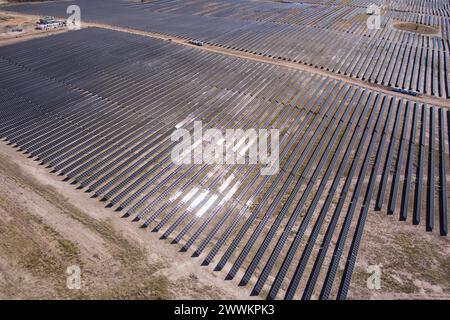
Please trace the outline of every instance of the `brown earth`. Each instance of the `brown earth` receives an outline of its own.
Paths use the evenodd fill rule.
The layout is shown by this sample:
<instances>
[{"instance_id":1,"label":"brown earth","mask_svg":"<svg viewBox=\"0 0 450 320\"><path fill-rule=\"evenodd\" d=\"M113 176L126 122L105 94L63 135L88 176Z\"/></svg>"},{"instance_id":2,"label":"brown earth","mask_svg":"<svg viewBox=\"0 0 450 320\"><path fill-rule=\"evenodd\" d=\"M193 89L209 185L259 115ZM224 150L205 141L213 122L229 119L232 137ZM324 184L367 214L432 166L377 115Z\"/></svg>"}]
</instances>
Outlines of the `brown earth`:
<instances>
[{"instance_id":1,"label":"brown earth","mask_svg":"<svg viewBox=\"0 0 450 320\"><path fill-rule=\"evenodd\" d=\"M450 299L450 238L439 236L438 232L425 232L424 224L416 226L412 225L411 221L398 221L398 215L388 216L386 211L371 212L368 217L360 250L348 298L352 299ZM381 272L381 288L377 290L371 290L367 288L367 280L370 275L367 271L368 265L379 265ZM372 203L371 208L376 204Z\"/></svg>"},{"instance_id":2,"label":"brown earth","mask_svg":"<svg viewBox=\"0 0 450 320\"><path fill-rule=\"evenodd\" d=\"M439 30L430 26L415 23L403 22L401 23L397 23L392 26L397 29L403 31L413 32L416 33L428 35L433 34L438 34Z\"/></svg>"},{"instance_id":3,"label":"brown earth","mask_svg":"<svg viewBox=\"0 0 450 320\"><path fill-rule=\"evenodd\" d=\"M249 298L249 293L239 289L233 284L223 281L224 274L213 272L201 266L198 260L178 252L177 247L160 240L158 235L122 219L111 210L103 208L101 203L66 183L46 169L2 141L0 145L0 299L168 299L240 299ZM69 290L66 285L67 276L65 272L73 264L81 267L81 290Z\"/></svg>"},{"instance_id":4,"label":"brown earth","mask_svg":"<svg viewBox=\"0 0 450 320\"><path fill-rule=\"evenodd\" d=\"M35 25L37 21L37 17L35 16L20 15L12 14L0 11L0 46L9 45L18 42L65 32L68 30L66 28L62 28L50 30L36 30ZM22 29L22 32L12 32L10 28L17 27Z\"/></svg>"}]
</instances>

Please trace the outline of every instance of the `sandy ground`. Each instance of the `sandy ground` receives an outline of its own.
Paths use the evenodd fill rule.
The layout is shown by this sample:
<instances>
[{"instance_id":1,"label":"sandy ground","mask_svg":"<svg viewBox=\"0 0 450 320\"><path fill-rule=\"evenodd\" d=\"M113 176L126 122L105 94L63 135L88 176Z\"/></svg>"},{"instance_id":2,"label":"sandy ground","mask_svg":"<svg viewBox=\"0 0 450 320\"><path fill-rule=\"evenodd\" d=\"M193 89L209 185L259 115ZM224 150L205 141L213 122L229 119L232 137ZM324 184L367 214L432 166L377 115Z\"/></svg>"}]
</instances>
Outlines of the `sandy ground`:
<instances>
[{"instance_id":1,"label":"sandy ground","mask_svg":"<svg viewBox=\"0 0 450 320\"><path fill-rule=\"evenodd\" d=\"M424 230L424 225L415 226L409 221L398 221L398 215L388 216L385 211L370 213L366 224L363 238L348 298L369 299L450 299L450 237L440 237L437 232L429 233ZM381 275L380 290L367 289L367 279L371 274L366 271L369 265L380 267ZM372 207L376 204L372 203Z\"/></svg>"},{"instance_id":2,"label":"sandy ground","mask_svg":"<svg viewBox=\"0 0 450 320\"><path fill-rule=\"evenodd\" d=\"M65 28L61 28L52 30L36 30L35 25L39 18L35 16L17 15L0 11L0 46L3 46L26 40L42 37L69 31ZM11 29L13 27L18 27L22 29L22 32L12 32Z\"/></svg>"},{"instance_id":3,"label":"sandy ground","mask_svg":"<svg viewBox=\"0 0 450 320\"><path fill-rule=\"evenodd\" d=\"M171 299L239 299L250 298L247 290L238 289L234 284L223 281L223 274L214 272L202 267L198 261L178 252L177 247L158 239L159 235L140 228L122 219L111 210L103 208L101 203L77 190L71 185L61 181L61 177L50 174L47 169L2 141L0 145L0 299L27 299L32 298L45 299L64 298ZM66 268L73 265L81 266L82 290L68 290Z\"/></svg>"}]
</instances>

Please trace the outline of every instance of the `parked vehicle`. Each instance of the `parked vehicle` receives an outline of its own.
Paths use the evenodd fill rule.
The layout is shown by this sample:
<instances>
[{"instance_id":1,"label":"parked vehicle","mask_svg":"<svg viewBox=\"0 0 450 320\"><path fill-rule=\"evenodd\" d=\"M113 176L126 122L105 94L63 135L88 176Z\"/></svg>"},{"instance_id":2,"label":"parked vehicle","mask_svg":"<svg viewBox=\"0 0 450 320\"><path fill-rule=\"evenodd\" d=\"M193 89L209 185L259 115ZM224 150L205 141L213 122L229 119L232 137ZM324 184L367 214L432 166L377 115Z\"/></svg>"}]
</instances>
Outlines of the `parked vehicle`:
<instances>
[{"instance_id":1,"label":"parked vehicle","mask_svg":"<svg viewBox=\"0 0 450 320\"><path fill-rule=\"evenodd\" d=\"M65 26L66 24L66 22L61 20L56 20L55 18L48 16L47 17L41 18L37 24L36 25L36 29L39 30L46 30L53 29Z\"/></svg>"},{"instance_id":2,"label":"parked vehicle","mask_svg":"<svg viewBox=\"0 0 450 320\"><path fill-rule=\"evenodd\" d=\"M400 93L409 95L414 96L419 96L420 94L416 92L404 89L398 88L391 88L391 92L392 91Z\"/></svg>"},{"instance_id":3,"label":"parked vehicle","mask_svg":"<svg viewBox=\"0 0 450 320\"><path fill-rule=\"evenodd\" d=\"M192 44L199 46L203 46L205 44L201 41L197 40L190 40L189 43Z\"/></svg>"}]
</instances>

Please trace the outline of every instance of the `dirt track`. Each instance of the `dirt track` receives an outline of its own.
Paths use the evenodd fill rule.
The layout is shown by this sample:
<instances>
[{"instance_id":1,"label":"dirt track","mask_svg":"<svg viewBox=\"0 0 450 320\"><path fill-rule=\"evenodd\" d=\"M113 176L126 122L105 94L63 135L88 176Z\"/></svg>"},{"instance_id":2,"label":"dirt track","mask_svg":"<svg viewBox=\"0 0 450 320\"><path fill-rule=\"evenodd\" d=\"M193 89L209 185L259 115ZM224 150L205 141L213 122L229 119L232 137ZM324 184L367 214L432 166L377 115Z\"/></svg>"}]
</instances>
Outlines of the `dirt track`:
<instances>
[{"instance_id":1,"label":"dirt track","mask_svg":"<svg viewBox=\"0 0 450 320\"><path fill-rule=\"evenodd\" d=\"M354 78L315 67L281 59L253 54L248 52L239 51L222 47L210 45L205 45L201 47L188 43L185 39L173 36L162 35L158 33L142 31L86 21L83 21L81 27L95 27L130 33L170 41L187 46L193 47L198 49L227 55L259 62L271 64L309 72L332 78L338 80L354 85L384 93L395 97L402 98L420 103L424 103L443 107L450 108L450 102L448 99L440 98L428 95L423 95L416 97L398 92L391 91L388 87ZM14 13L15 16L36 20L38 16ZM25 40L33 36L28 36L22 40ZM53 31L56 32L65 32L63 31Z\"/></svg>"},{"instance_id":2,"label":"dirt track","mask_svg":"<svg viewBox=\"0 0 450 320\"><path fill-rule=\"evenodd\" d=\"M96 27L124 32L166 40L170 40L176 43L196 48L202 50L213 52L264 63L276 65L317 74L345 82L357 86L381 92L393 96L406 99L412 101L450 108L450 101L432 96L428 95L422 95L418 97L414 97L409 95L396 92L390 90L386 87L366 81L358 80L347 76L311 66L289 61L273 58L261 56L254 54L216 46L209 45L205 45L202 47L187 43L185 39L167 36L149 32L140 31L136 30L95 23L84 23L83 27Z\"/></svg>"}]
</instances>

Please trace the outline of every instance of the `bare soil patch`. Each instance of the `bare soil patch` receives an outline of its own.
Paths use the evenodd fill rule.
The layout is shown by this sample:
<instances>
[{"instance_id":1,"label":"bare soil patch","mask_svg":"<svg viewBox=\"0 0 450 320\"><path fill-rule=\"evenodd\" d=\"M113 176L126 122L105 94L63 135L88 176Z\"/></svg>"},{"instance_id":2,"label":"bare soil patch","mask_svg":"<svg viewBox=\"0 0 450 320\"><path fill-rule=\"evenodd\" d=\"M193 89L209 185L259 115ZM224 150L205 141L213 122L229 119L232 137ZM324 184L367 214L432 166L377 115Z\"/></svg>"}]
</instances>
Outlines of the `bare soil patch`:
<instances>
[{"instance_id":1,"label":"bare soil patch","mask_svg":"<svg viewBox=\"0 0 450 320\"><path fill-rule=\"evenodd\" d=\"M362 245L359 252L356 267L352 279L351 287L348 298L353 299L450 299L450 238L442 237L435 232L425 232L423 225L413 226L410 221L398 221L398 216L390 216L384 211L376 212L372 211L368 217L364 233ZM371 274L366 270L369 266L379 265L381 272L381 288L377 290L367 288L367 281Z\"/></svg>"},{"instance_id":2,"label":"bare soil patch","mask_svg":"<svg viewBox=\"0 0 450 320\"><path fill-rule=\"evenodd\" d=\"M440 32L435 28L430 26L414 23L406 22L402 22L400 23L394 23L393 27L398 30L412 32L421 34L428 35L438 34Z\"/></svg>"},{"instance_id":3,"label":"bare soil patch","mask_svg":"<svg viewBox=\"0 0 450 320\"><path fill-rule=\"evenodd\" d=\"M38 19L38 17L29 16L25 15L18 15L10 13L0 11L0 46L4 46L18 42L51 35L69 31L67 28L62 28L47 30L36 30L35 25ZM22 31L12 31L15 29L19 29Z\"/></svg>"}]
</instances>

